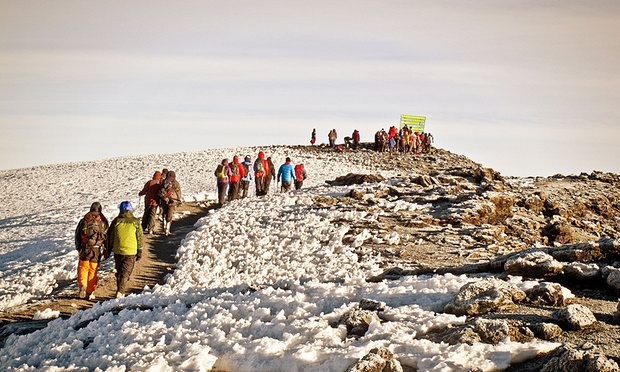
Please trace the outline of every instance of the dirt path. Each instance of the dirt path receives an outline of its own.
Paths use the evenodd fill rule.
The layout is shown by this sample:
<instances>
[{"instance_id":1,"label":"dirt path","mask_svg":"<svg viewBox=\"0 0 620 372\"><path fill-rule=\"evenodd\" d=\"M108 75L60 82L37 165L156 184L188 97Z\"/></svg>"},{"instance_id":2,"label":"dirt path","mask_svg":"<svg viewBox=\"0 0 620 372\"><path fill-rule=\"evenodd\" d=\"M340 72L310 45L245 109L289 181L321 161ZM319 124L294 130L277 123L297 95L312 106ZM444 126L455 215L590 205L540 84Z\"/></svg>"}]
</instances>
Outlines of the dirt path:
<instances>
[{"instance_id":1,"label":"dirt path","mask_svg":"<svg viewBox=\"0 0 620 372\"><path fill-rule=\"evenodd\" d=\"M164 284L165 277L174 270L176 262L176 251L182 240L193 228L194 224L202 217L206 215L209 209L213 209L215 205L208 205L204 203L185 203L175 212L180 216L172 223L171 235L167 236L159 234L144 235L143 258L137 263L131 276L130 285L130 293L140 293L146 285L151 288L156 284ZM95 292L96 300L92 301L76 298L77 287L75 281L60 283L58 288L47 297L14 307L8 311L0 312L0 327L14 323L31 323L30 326L37 328L43 328L48 321L32 321L36 312L49 308L56 311L60 311L62 317L68 317L78 311L92 307L94 303L114 298L116 291L116 283L114 275L109 269L113 268L113 259L109 258L104 264L104 268L108 268L108 273L104 276L100 275L98 288ZM29 324L22 324L26 329ZM0 339L4 335L0 331ZM10 333L21 332L19 330Z\"/></svg>"}]
</instances>

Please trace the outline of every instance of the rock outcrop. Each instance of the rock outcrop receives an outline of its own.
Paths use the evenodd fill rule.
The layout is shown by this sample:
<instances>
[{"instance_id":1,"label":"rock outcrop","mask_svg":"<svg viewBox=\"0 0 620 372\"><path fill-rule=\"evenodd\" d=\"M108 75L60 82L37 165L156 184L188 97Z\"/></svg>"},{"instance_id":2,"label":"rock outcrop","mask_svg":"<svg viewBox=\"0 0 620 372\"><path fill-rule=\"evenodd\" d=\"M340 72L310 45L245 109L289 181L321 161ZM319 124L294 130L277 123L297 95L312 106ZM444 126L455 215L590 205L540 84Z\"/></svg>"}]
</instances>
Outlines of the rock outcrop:
<instances>
[{"instance_id":1,"label":"rock outcrop","mask_svg":"<svg viewBox=\"0 0 620 372\"><path fill-rule=\"evenodd\" d=\"M403 368L392 352L388 348L382 347L371 349L369 353L357 362L350 366L346 371L349 372L402 372Z\"/></svg>"},{"instance_id":2,"label":"rock outcrop","mask_svg":"<svg viewBox=\"0 0 620 372\"><path fill-rule=\"evenodd\" d=\"M495 279L483 279L478 281L469 283L463 286L453 300L445 306L444 311L458 315L479 315L497 311L511 307L516 302L522 301L526 297L525 293L509 283Z\"/></svg>"},{"instance_id":3,"label":"rock outcrop","mask_svg":"<svg viewBox=\"0 0 620 372\"><path fill-rule=\"evenodd\" d=\"M596 322L596 318L590 309L582 305L576 304L572 304L553 313L553 317L569 330L579 330L589 326Z\"/></svg>"}]
</instances>

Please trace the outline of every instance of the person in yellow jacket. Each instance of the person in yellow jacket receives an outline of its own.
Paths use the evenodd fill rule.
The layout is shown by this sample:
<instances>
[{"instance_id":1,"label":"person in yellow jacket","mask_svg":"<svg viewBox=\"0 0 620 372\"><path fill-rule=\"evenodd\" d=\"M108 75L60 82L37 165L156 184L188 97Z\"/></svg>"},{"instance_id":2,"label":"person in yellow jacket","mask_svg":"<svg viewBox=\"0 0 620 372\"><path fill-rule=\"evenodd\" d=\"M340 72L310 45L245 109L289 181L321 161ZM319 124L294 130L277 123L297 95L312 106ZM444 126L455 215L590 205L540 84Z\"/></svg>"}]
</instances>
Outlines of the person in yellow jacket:
<instances>
[{"instance_id":1,"label":"person in yellow jacket","mask_svg":"<svg viewBox=\"0 0 620 372\"><path fill-rule=\"evenodd\" d=\"M133 216L133 207L130 201L123 201L119 206L119 215L111 222L106 243L106 256L109 256L113 251L116 271L117 290L116 297L119 298L124 297L128 289L128 283L135 264L141 258L142 252L142 230L140 221Z\"/></svg>"}]
</instances>

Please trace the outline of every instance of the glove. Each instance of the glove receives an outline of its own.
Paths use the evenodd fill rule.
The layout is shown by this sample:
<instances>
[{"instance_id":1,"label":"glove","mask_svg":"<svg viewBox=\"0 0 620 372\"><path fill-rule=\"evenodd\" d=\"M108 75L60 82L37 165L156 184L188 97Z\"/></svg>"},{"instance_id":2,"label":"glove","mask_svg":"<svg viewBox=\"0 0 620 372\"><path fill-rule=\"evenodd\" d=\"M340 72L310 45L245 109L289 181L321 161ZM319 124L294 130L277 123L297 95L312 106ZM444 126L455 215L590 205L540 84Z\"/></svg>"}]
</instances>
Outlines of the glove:
<instances>
[{"instance_id":1,"label":"glove","mask_svg":"<svg viewBox=\"0 0 620 372\"><path fill-rule=\"evenodd\" d=\"M142 256L142 248L138 248L136 256L136 262L140 261L140 260Z\"/></svg>"}]
</instances>

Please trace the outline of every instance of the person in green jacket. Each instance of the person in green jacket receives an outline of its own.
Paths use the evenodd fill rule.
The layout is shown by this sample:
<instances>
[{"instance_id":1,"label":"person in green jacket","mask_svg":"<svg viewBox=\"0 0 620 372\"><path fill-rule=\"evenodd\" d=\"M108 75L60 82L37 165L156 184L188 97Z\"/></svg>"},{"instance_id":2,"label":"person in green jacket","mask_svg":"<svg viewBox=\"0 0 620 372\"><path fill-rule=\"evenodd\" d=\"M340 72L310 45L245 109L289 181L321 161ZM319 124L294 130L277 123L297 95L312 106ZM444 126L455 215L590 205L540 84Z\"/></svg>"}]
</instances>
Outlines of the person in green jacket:
<instances>
[{"instance_id":1,"label":"person in green jacket","mask_svg":"<svg viewBox=\"0 0 620 372\"><path fill-rule=\"evenodd\" d=\"M130 201L123 201L119 206L119 215L111 222L106 243L106 257L113 252L114 256L116 272L117 289L116 298L123 298L128 289L128 283L135 264L141 258L142 252L142 230L140 221L133 216L133 207Z\"/></svg>"}]
</instances>

